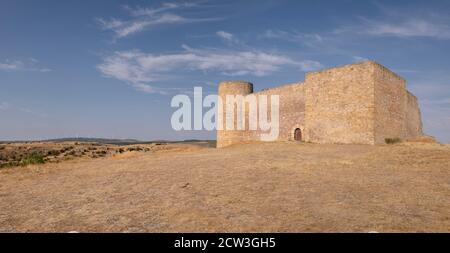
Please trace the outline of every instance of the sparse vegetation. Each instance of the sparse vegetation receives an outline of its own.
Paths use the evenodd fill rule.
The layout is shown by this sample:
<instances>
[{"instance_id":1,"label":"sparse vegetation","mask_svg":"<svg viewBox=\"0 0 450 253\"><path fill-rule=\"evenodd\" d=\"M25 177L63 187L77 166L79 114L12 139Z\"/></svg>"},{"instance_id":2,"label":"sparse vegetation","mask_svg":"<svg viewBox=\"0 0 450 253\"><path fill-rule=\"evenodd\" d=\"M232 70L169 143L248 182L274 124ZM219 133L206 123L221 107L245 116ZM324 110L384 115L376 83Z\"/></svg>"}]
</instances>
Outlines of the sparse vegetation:
<instances>
[{"instance_id":1,"label":"sparse vegetation","mask_svg":"<svg viewBox=\"0 0 450 253\"><path fill-rule=\"evenodd\" d=\"M385 140L386 144L393 144L400 143L401 141L401 139L399 138L386 138Z\"/></svg>"},{"instance_id":2,"label":"sparse vegetation","mask_svg":"<svg viewBox=\"0 0 450 253\"><path fill-rule=\"evenodd\" d=\"M0 164L0 169L2 168L6 168L15 167L20 165L20 163L16 161L10 161L12 162L8 162Z\"/></svg>"},{"instance_id":3,"label":"sparse vegetation","mask_svg":"<svg viewBox=\"0 0 450 253\"><path fill-rule=\"evenodd\" d=\"M22 159L21 164L23 166L25 166L35 164L43 164L45 163L44 158L44 156L36 152L35 152L31 154Z\"/></svg>"},{"instance_id":4,"label":"sparse vegetation","mask_svg":"<svg viewBox=\"0 0 450 253\"><path fill-rule=\"evenodd\" d=\"M0 147L0 168L5 168L14 167L31 164L54 163L70 160L80 157L96 158L113 156L117 154L123 154L127 152L157 152L155 151L170 149L165 146L158 146L159 144L150 143L146 144L119 145L111 144L85 143L79 142L74 145L74 142L21 142L19 143L2 143Z\"/></svg>"}]
</instances>

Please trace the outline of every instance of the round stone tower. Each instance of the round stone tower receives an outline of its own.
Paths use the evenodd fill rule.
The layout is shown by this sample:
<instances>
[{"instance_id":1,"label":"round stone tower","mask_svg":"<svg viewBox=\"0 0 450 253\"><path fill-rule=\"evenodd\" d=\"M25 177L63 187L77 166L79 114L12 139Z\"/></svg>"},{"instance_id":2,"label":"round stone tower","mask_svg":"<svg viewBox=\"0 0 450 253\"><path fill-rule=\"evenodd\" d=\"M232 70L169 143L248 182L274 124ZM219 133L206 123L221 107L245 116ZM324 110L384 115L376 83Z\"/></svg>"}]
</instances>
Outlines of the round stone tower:
<instances>
[{"instance_id":1,"label":"round stone tower","mask_svg":"<svg viewBox=\"0 0 450 253\"><path fill-rule=\"evenodd\" d=\"M228 146L243 141L243 136L245 131L238 131L236 126L237 120L236 116L237 110L236 105L234 111L234 130L226 130L226 121L228 116L226 114L226 99L227 95L240 95L245 96L253 93L253 84L249 82L241 81L224 81L219 84L218 91L218 95L221 97L223 105L219 110L222 110L223 120L222 124L223 128L217 131L217 148Z\"/></svg>"}]
</instances>

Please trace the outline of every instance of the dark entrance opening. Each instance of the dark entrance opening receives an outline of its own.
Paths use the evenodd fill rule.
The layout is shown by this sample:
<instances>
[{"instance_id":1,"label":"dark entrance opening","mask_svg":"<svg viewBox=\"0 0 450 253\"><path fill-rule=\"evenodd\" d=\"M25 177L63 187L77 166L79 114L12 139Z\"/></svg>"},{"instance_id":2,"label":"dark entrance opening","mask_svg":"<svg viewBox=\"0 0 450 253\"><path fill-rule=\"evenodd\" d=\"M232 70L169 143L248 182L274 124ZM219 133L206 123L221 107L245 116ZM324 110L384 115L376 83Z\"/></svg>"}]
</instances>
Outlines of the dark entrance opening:
<instances>
[{"instance_id":1,"label":"dark entrance opening","mask_svg":"<svg viewBox=\"0 0 450 253\"><path fill-rule=\"evenodd\" d=\"M301 141L302 139L302 134L301 129L297 128L296 130L295 128L294 136L294 140L297 141Z\"/></svg>"}]
</instances>

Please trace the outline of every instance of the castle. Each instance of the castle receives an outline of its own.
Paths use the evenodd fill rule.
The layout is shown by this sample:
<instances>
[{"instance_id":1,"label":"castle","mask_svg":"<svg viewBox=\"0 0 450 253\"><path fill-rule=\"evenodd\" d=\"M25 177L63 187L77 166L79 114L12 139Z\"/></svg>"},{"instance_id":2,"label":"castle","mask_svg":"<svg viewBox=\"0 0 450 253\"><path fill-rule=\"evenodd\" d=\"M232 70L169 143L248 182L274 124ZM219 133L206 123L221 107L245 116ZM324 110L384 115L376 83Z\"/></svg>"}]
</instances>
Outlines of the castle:
<instances>
[{"instance_id":1,"label":"castle","mask_svg":"<svg viewBox=\"0 0 450 253\"><path fill-rule=\"evenodd\" d=\"M305 82L288 84L254 93L252 83L240 81L227 81L219 84L218 94L226 104L226 95L241 95L245 97L249 95L279 95L279 141L303 141L315 143L366 144L382 144L389 138L407 139L422 136L422 124L420 111L417 98L406 89L406 80L374 61L361 62L315 72L306 73ZM223 147L238 143L255 141L259 141L263 130L249 130L247 124L245 130L217 130L217 147Z\"/></svg>"}]
</instances>

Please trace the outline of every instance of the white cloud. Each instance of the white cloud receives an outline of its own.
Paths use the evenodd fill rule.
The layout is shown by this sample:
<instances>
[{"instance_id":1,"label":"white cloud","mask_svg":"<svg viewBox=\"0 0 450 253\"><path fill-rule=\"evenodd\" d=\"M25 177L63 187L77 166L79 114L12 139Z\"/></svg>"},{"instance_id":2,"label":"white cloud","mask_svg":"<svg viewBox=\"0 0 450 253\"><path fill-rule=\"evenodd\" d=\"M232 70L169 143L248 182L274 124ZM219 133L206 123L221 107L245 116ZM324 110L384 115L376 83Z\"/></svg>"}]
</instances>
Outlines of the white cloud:
<instances>
[{"instance_id":1,"label":"white cloud","mask_svg":"<svg viewBox=\"0 0 450 253\"><path fill-rule=\"evenodd\" d=\"M366 57L356 56L352 56L353 62L360 62L367 61L370 59L364 58Z\"/></svg>"},{"instance_id":2,"label":"white cloud","mask_svg":"<svg viewBox=\"0 0 450 253\"><path fill-rule=\"evenodd\" d=\"M196 6L196 4L192 3L163 3L160 7L156 8L132 8L128 6L124 6L124 8L130 12L132 16L153 16L159 13L170 10L182 8L187 8Z\"/></svg>"},{"instance_id":3,"label":"white cloud","mask_svg":"<svg viewBox=\"0 0 450 253\"><path fill-rule=\"evenodd\" d=\"M105 30L109 30L115 33L115 38L123 38L150 28L162 25L170 25L197 22L201 22L217 20L216 18L194 18L186 17L173 13L168 12L197 6L196 4L184 3L186 4L166 3L157 8L132 8L126 5L125 8L131 15L127 20L122 20L114 18L107 20L103 18L98 18L97 21L101 29Z\"/></svg>"},{"instance_id":4,"label":"white cloud","mask_svg":"<svg viewBox=\"0 0 450 253\"><path fill-rule=\"evenodd\" d=\"M347 57L360 54L360 52L356 51L354 46L355 42L348 36L341 36L331 31L323 31L319 33L306 33L295 31L288 31L273 29L269 29L257 36L258 39L263 40L278 40L292 43L301 50L304 49L304 53L312 55L337 55Z\"/></svg>"},{"instance_id":5,"label":"white cloud","mask_svg":"<svg viewBox=\"0 0 450 253\"><path fill-rule=\"evenodd\" d=\"M116 19L112 19L108 21L102 19L98 19L99 24L101 24L102 28L106 30L111 30L115 33L118 38L122 38L127 36L141 31L152 26L167 24L173 24L190 22L193 20L189 20L177 15L171 14L164 14L155 18L147 19L142 19L127 21L121 21Z\"/></svg>"},{"instance_id":6,"label":"white cloud","mask_svg":"<svg viewBox=\"0 0 450 253\"><path fill-rule=\"evenodd\" d=\"M11 60L7 59L3 61L0 61L0 70L7 71L27 71L46 72L50 72L51 70L47 68L43 68L38 66L38 61L33 58L29 58L25 60Z\"/></svg>"},{"instance_id":7,"label":"white cloud","mask_svg":"<svg viewBox=\"0 0 450 253\"><path fill-rule=\"evenodd\" d=\"M334 31L335 34L341 34L350 33L363 34L375 36L386 36L403 38L414 37L425 37L439 39L450 39L450 25L448 25L448 21L440 20L433 18L402 18L401 20L391 21L387 21L373 20L364 18L360 18L360 25L343 26Z\"/></svg>"},{"instance_id":8,"label":"white cloud","mask_svg":"<svg viewBox=\"0 0 450 253\"><path fill-rule=\"evenodd\" d=\"M234 35L234 34L221 30L216 32L216 36L217 36L224 42L230 46L248 47L248 46Z\"/></svg>"},{"instance_id":9,"label":"white cloud","mask_svg":"<svg viewBox=\"0 0 450 253\"><path fill-rule=\"evenodd\" d=\"M442 39L450 39L450 26L446 24L433 23L429 21L417 19L411 19L402 22L394 23L370 22L369 21L368 26L367 33L373 35L386 36L409 37L428 37Z\"/></svg>"},{"instance_id":10,"label":"white cloud","mask_svg":"<svg viewBox=\"0 0 450 253\"><path fill-rule=\"evenodd\" d=\"M219 31L215 33L220 37L220 38L230 41L234 39L234 38L233 34L223 31Z\"/></svg>"},{"instance_id":11,"label":"white cloud","mask_svg":"<svg viewBox=\"0 0 450 253\"><path fill-rule=\"evenodd\" d=\"M212 72L224 75L239 76L247 75L260 76L265 76L280 70L283 67L292 67L302 71L310 71L323 67L319 62L306 60L300 61L295 60L287 56L254 50L241 51L233 50L203 49L193 49L183 44L184 51L178 53L157 55L144 53L138 50L121 52L117 52L104 58L103 62L97 66L98 68L105 76L115 78L130 84L137 89L149 93L164 93L167 89L155 87L149 84L165 79L168 75L172 76L176 75L177 71L187 71Z\"/></svg>"},{"instance_id":12,"label":"white cloud","mask_svg":"<svg viewBox=\"0 0 450 253\"><path fill-rule=\"evenodd\" d=\"M274 39L287 40L285 41L298 42L304 44L311 47L317 47L322 45L324 41L324 37L316 33L302 33L295 31L287 32L289 31L277 30L270 30L270 29L265 31L261 36L260 34L260 38Z\"/></svg>"}]
</instances>

